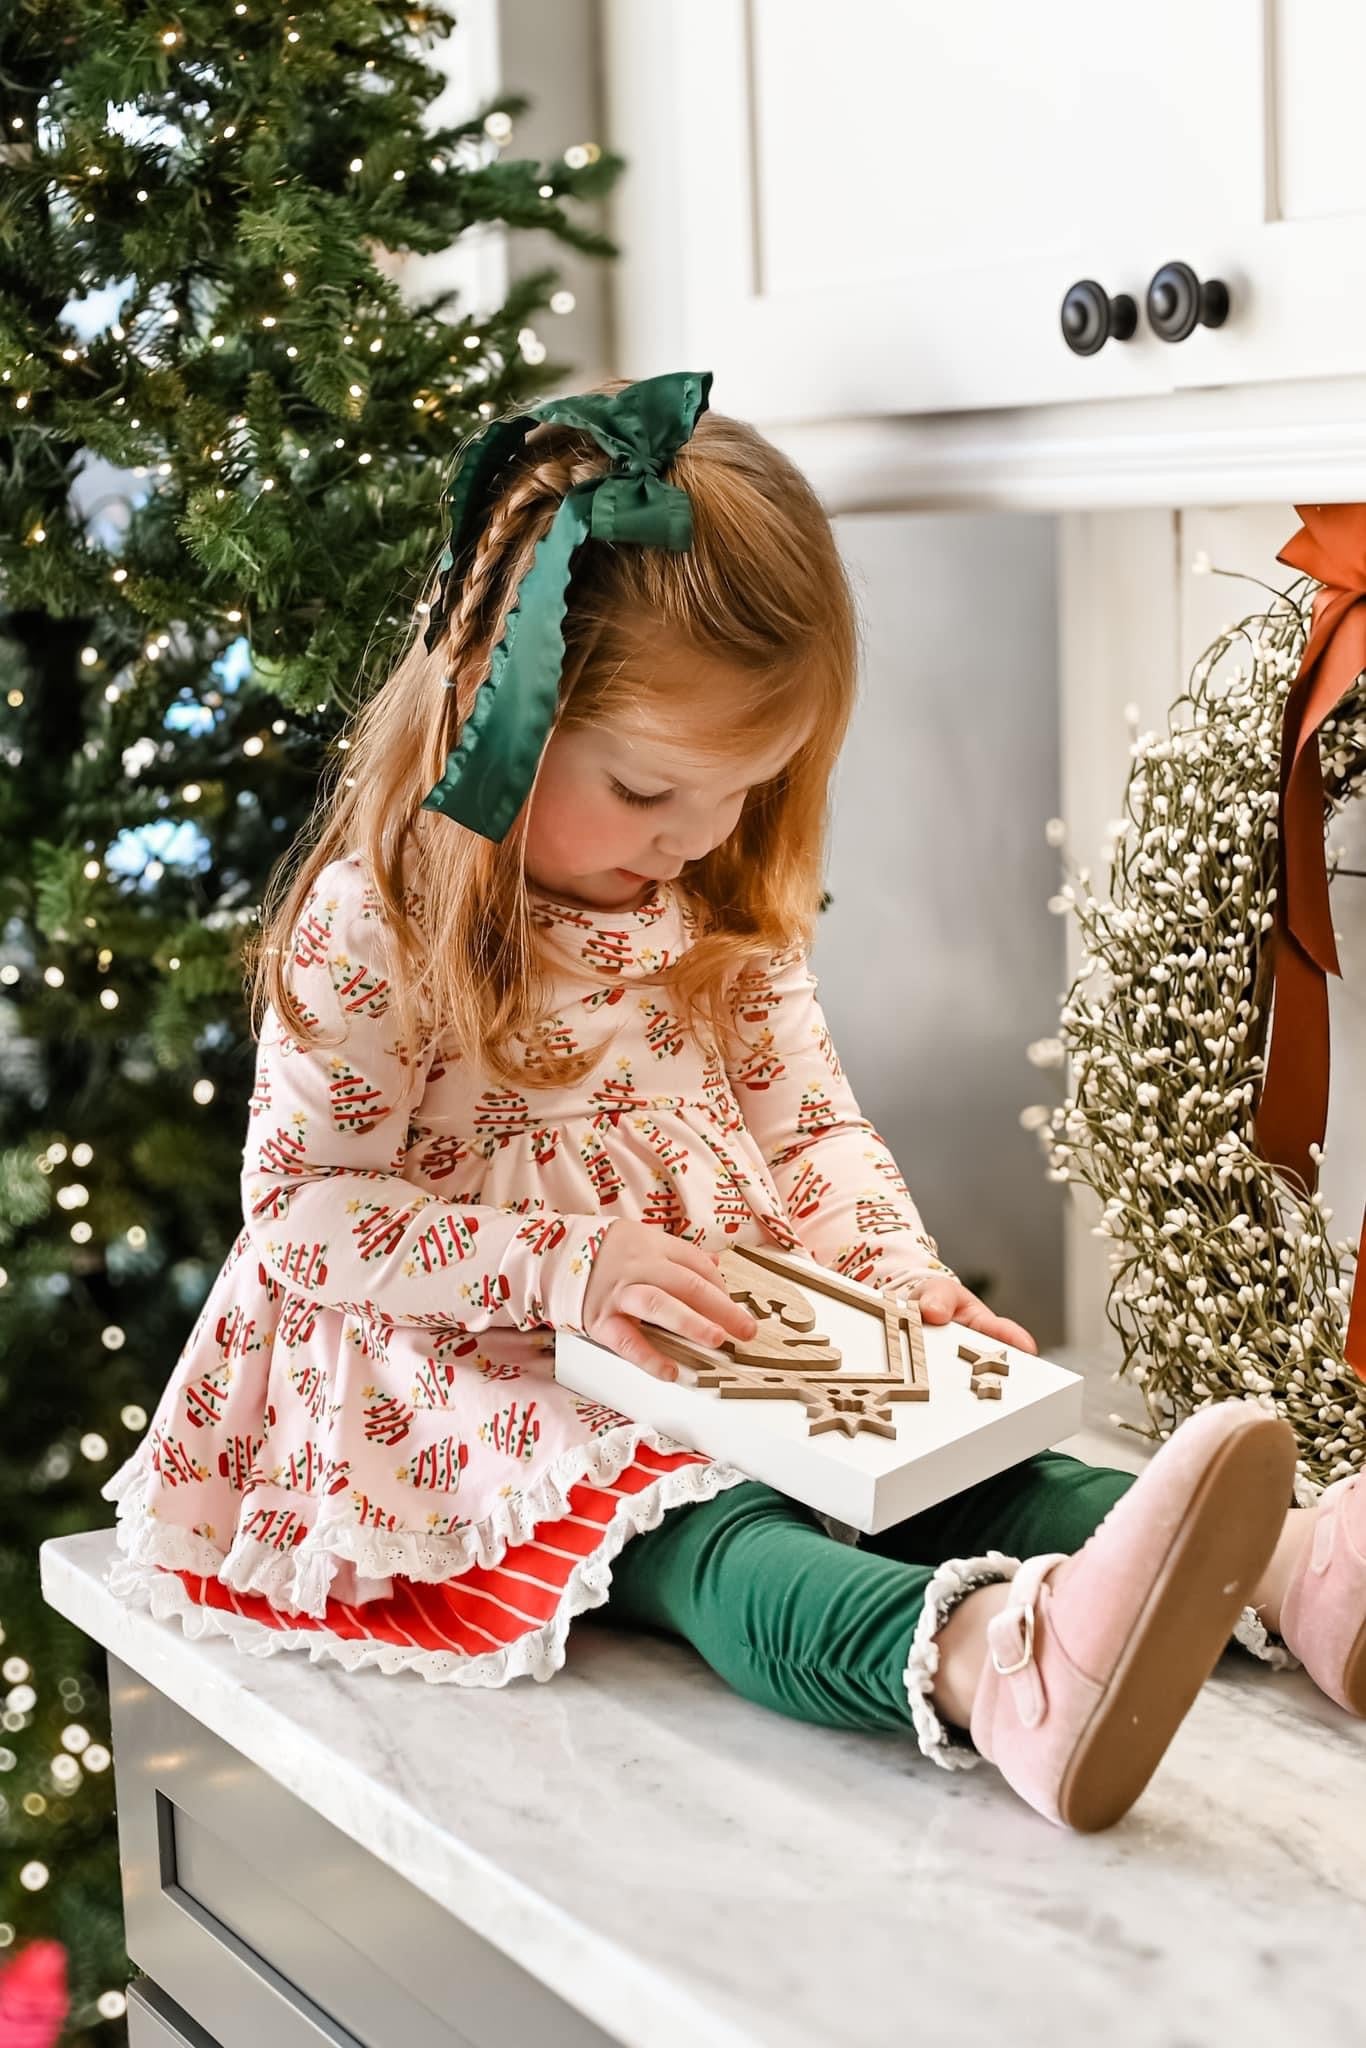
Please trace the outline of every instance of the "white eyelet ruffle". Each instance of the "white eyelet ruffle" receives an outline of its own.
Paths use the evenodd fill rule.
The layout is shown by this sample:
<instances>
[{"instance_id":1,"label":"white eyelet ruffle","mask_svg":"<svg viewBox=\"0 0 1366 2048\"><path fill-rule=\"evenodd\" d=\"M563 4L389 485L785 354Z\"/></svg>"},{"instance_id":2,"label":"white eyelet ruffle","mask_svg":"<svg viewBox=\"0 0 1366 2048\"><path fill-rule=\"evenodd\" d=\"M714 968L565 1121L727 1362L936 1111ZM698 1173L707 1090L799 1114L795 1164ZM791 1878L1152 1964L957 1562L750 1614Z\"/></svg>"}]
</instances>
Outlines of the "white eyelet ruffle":
<instances>
[{"instance_id":1,"label":"white eyelet ruffle","mask_svg":"<svg viewBox=\"0 0 1366 2048\"><path fill-rule=\"evenodd\" d=\"M260 1594L283 1613L303 1612L320 1619L330 1596L358 1605L390 1594L394 1575L422 1582L442 1582L476 1566L489 1570L500 1564L508 1548L533 1539L538 1525L572 1513L570 1490L582 1482L610 1486L643 1445L666 1456L688 1448L649 1427L631 1422L567 1449L531 1488L511 1494L486 1519L447 1536L418 1530L387 1531L321 1517L301 1544L284 1554L265 1541L237 1533L226 1553L206 1538L144 1511L142 1483L152 1476L150 1431L126 1466L102 1488L103 1497L117 1502L118 1546L130 1564L161 1566L216 1577L239 1593ZM710 1493L740 1482L745 1475L717 1460L711 1466L680 1469L714 1472Z\"/></svg>"},{"instance_id":2,"label":"white eyelet ruffle","mask_svg":"<svg viewBox=\"0 0 1366 2048\"><path fill-rule=\"evenodd\" d=\"M1296 1670L1302 1668L1301 1661L1289 1649L1281 1637L1268 1630L1254 1606L1246 1605L1233 1628L1233 1638L1253 1655L1277 1669Z\"/></svg>"},{"instance_id":3,"label":"white eyelet ruffle","mask_svg":"<svg viewBox=\"0 0 1366 2048\"><path fill-rule=\"evenodd\" d=\"M262 1657L286 1650L306 1650L310 1662L334 1661L350 1671L374 1665L387 1675L413 1669L427 1682L495 1689L522 1675L545 1683L563 1666L569 1625L579 1613L607 1603L612 1564L630 1537L657 1526L671 1507L707 1499L747 1478L733 1467L714 1462L681 1466L634 1495L624 1495L595 1552L581 1561L567 1582L554 1615L542 1627L497 1650L474 1656L427 1650L377 1640L355 1641L318 1628L278 1628L233 1612L198 1605L172 1573L177 1569L213 1574L194 1547L211 1548L187 1532L146 1523L142 1541L124 1549L110 1564L107 1583L116 1596L150 1610L155 1620L176 1619L190 1641L221 1634L250 1655ZM611 1473L583 1470L567 1483L590 1477L608 1481L630 1459L638 1442L667 1453L681 1447L651 1430L632 1428L628 1449L606 1460ZM508 1547L483 1524L472 1534L496 1564ZM443 1575L434 1570L417 1570L412 1577L434 1579ZM554 1519L554 1506L539 1511L541 1519ZM586 1465L587 1445L577 1451L579 1465Z\"/></svg>"},{"instance_id":4,"label":"white eyelet ruffle","mask_svg":"<svg viewBox=\"0 0 1366 2048\"><path fill-rule=\"evenodd\" d=\"M939 1645L935 1638L955 1606L972 1591L985 1584L1012 1580L1022 1561L993 1550L978 1558L945 1560L936 1569L926 1589L923 1608L911 1642L904 1680L921 1753L945 1769L972 1769L983 1760L965 1732L941 1720L932 1703L931 1694L940 1659Z\"/></svg>"}]
</instances>

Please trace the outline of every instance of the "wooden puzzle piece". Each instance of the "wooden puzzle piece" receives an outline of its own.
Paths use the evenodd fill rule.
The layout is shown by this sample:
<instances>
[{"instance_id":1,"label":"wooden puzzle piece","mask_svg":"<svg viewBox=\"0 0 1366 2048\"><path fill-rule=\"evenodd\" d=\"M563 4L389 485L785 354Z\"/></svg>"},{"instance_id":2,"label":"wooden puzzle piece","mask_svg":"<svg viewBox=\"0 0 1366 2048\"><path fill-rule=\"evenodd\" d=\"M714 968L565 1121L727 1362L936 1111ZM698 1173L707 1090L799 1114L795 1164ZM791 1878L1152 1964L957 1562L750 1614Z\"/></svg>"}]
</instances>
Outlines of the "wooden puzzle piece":
<instances>
[{"instance_id":1,"label":"wooden puzzle piece","mask_svg":"<svg viewBox=\"0 0 1366 2048\"><path fill-rule=\"evenodd\" d=\"M977 1399L1002 1399L1002 1390L1000 1380L1009 1374L1009 1359L1003 1351L991 1352L977 1349L966 1343L959 1343L957 1356L968 1362L971 1369L970 1390Z\"/></svg>"},{"instance_id":2,"label":"wooden puzzle piece","mask_svg":"<svg viewBox=\"0 0 1366 2048\"><path fill-rule=\"evenodd\" d=\"M823 1272L816 1278L779 1260L781 1255L732 1246L720 1254L719 1267L728 1294L749 1306L762 1326L753 1340L727 1339L718 1347L703 1346L653 1325L647 1325L652 1340L663 1353L694 1368L699 1385L716 1389L721 1397L798 1399L803 1403L811 1436L836 1428L851 1438L860 1430L893 1438L897 1431L889 1409L891 1401L928 1399L930 1392L919 1309L912 1297L881 1290L887 1369L883 1374L858 1376L819 1369L841 1361L839 1349L811 1329L816 1316L803 1290L827 1294L875 1317L877 1308L838 1276ZM755 1277L751 1264L769 1269L777 1278ZM909 1355L902 1353L903 1331Z\"/></svg>"},{"instance_id":3,"label":"wooden puzzle piece","mask_svg":"<svg viewBox=\"0 0 1366 2048\"><path fill-rule=\"evenodd\" d=\"M968 1362L972 1368L974 1376L989 1374L1008 1376L1010 1368L1009 1360L1004 1351L980 1351L965 1343L960 1342L957 1354L959 1358Z\"/></svg>"},{"instance_id":4,"label":"wooden puzzle piece","mask_svg":"<svg viewBox=\"0 0 1366 2048\"><path fill-rule=\"evenodd\" d=\"M769 1299L768 1282L757 1288L745 1270L756 1263L786 1282L805 1310L805 1320L798 1322L796 1308L784 1317L793 1327L808 1328L814 1318L802 1290L811 1289L870 1315L875 1312L862 1291L827 1269L814 1278L783 1255L764 1247L733 1247L720 1255L728 1292L755 1308L761 1294ZM879 1289L883 1310L886 1369L889 1376L910 1386L909 1399L928 1400L930 1389L919 1305L911 1295L888 1289ZM753 1355L744 1340L728 1340L725 1348L746 1361ZM909 1348L909 1365L902 1352L903 1331Z\"/></svg>"}]
</instances>

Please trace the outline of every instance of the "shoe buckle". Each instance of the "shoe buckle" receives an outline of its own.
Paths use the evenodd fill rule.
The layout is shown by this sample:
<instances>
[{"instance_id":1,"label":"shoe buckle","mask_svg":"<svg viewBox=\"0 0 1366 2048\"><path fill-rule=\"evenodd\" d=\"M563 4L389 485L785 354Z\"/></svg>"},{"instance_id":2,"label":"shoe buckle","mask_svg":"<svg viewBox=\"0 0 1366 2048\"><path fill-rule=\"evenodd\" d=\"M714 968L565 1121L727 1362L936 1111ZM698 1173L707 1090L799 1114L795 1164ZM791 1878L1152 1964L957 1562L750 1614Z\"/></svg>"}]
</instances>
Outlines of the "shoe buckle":
<instances>
[{"instance_id":1,"label":"shoe buckle","mask_svg":"<svg viewBox=\"0 0 1366 2048\"><path fill-rule=\"evenodd\" d=\"M991 1645L992 1662L997 1674L1004 1676L1011 1675L1025 1669L1033 1659L1034 1623L1034 1610L1032 1605L1026 1605L1007 1610L1013 1618L1018 1615L1022 1623L1023 1633L1023 1653L1016 1662L1007 1665L1000 1662L994 1641Z\"/></svg>"}]
</instances>

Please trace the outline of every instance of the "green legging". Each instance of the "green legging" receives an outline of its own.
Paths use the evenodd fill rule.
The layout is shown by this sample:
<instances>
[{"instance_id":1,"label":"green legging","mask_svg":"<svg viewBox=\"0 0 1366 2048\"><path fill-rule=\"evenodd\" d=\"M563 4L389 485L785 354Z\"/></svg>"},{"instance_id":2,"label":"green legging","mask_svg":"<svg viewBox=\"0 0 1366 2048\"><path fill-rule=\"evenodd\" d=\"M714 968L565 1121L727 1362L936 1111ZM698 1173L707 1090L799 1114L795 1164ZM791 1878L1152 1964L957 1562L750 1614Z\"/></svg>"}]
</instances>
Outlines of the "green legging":
<instances>
[{"instance_id":1,"label":"green legging","mask_svg":"<svg viewBox=\"0 0 1366 2048\"><path fill-rule=\"evenodd\" d=\"M614 1564L608 1603L596 1615L604 1624L655 1630L685 1638L738 1693L792 1718L845 1728L918 1731L921 1749L948 1767L978 1761L965 1732L941 1723L928 1702L929 1674L921 1668L917 1686L908 1685L908 1656L914 1639L923 1645L970 1586L1012 1576L1015 1561L1043 1552L1079 1550L1136 1477L1048 1449L875 1536L860 1536L857 1547L830 1535L814 1512L762 1483L746 1481L705 1500L670 1510L658 1526L629 1539ZM924 1607L937 1571L950 1560L967 1569L938 1579L928 1616Z\"/></svg>"}]
</instances>

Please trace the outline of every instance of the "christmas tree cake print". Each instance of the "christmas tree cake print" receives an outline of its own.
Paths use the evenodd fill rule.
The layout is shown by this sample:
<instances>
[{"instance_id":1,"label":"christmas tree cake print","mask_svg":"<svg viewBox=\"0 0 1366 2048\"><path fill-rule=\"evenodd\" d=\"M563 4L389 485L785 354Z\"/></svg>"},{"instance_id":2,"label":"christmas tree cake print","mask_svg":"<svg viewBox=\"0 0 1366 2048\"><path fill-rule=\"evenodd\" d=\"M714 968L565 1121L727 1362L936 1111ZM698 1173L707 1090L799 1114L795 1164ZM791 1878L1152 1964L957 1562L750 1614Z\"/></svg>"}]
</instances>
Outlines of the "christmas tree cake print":
<instances>
[{"instance_id":1,"label":"christmas tree cake print","mask_svg":"<svg viewBox=\"0 0 1366 2048\"><path fill-rule=\"evenodd\" d=\"M325 1459L318 1445L310 1439L289 1454L286 1460L276 1465L269 1475L268 1483L292 1491L314 1492L319 1486L325 1470Z\"/></svg>"},{"instance_id":2,"label":"christmas tree cake print","mask_svg":"<svg viewBox=\"0 0 1366 2048\"><path fill-rule=\"evenodd\" d=\"M354 1135L365 1135L391 1114L391 1107L382 1090L372 1081L357 1074L340 1055L329 1061L328 1100L333 1130Z\"/></svg>"},{"instance_id":3,"label":"christmas tree cake print","mask_svg":"<svg viewBox=\"0 0 1366 2048\"><path fill-rule=\"evenodd\" d=\"M664 1131L652 1117L642 1115L631 1117L632 1127L642 1133L651 1151L666 1168L679 1174L687 1173L690 1161L686 1144Z\"/></svg>"},{"instance_id":4,"label":"christmas tree cake print","mask_svg":"<svg viewBox=\"0 0 1366 2048\"><path fill-rule=\"evenodd\" d=\"M288 1381L303 1408L315 1424L321 1419L326 1402L328 1388L326 1376L317 1364L309 1360L291 1361L288 1367Z\"/></svg>"},{"instance_id":5,"label":"christmas tree cake print","mask_svg":"<svg viewBox=\"0 0 1366 2048\"><path fill-rule=\"evenodd\" d=\"M367 1385L362 1390L364 1409L363 1433L366 1441L392 1446L404 1440L410 1432L415 1416L415 1408L372 1385Z\"/></svg>"},{"instance_id":6,"label":"christmas tree cake print","mask_svg":"<svg viewBox=\"0 0 1366 2048\"><path fill-rule=\"evenodd\" d=\"M187 1423L196 1428L219 1424L222 1420L232 1376L232 1367L226 1362L203 1374L185 1388L183 1396Z\"/></svg>"},{"instance_id":7,"label":"christmas tree cake print","mask_svg":"<svg viewBox=\"0 0 1366 2048\"><path fill-rule=\"evenodd\" d=\"M490 1383L520 1380L523 1376L522 1366L509 1361L497 1361L487 1358L479 1358L478 1369L483 1380Z\"/></svg>"},{"instance_id":8,"label":"christmas tree cake print","mask_svg":"<svg viewBox=\"0 0 1366 2048\"><path fill-rule=\"evenodd\" d=\"M507 1456L524 1460L531 1458L542 1432L535 1401L523 1405L514 1400L482 1423L479 1429L480 1439Z\"/></svg>"},{"instance_id":9,"label":"christmas tree cake print","mask_svg":"<svg viewBox=\"0 0 1366 2048\"><path fill-rule=\"evenodd\" d=\"M548 1164L557 1156L560 1133L557 1127L541 1126L532 1130L530 1134L530 1147L533 1165L543 1167Z\"/></svg>"},{"instance_id":10,"label":"christmas tree cake print","mask_svg":"<svg viewBox=\"0 0 1366 2048\"><path fill-rule=\"evenodd\" d=\"M298 1055L307 1056L314 1048L314 1042L296 1036L294 1032L282 1030L279 1036L271 1041L282 1060ZM310 1034L321 1029L321 1019L304 998L296 994L295 1003L301 1023Z\"/></svg>"},{"instance_id":11,"label":"christmas tree cake print","mask_svg":"<svg viewBox=\"0 0 1366 2048\"><path fill-rule=\"evenodd\" d=\"M585 963L607 975L620 975L631 963L631 940L627 930L615 928L601 929L594 928L580 947L580 956Z\"/></svg>"},{"instance_id":12,"label":"christmas tree cake print","mask_svg":"<svg viewBox=\"0 0 1366 2048\"><path fill-rule=\"evenodd\" d=\"M256 1461L264 1446L265 1439L233 1434L220 1452L217 1460L219 1476L227 1480L232 1491L246 1493L254 1482Z\"/></svg>"},{"instance_id":13,"label":"christmas tree cake print","mask_svg":"<svg viewBox=\"0 0 1366 2048\"><path fill-rule=\"evenodd\" d=\"M396 1514L387 1510L363 1491L353 1490L350 1497L353 1518L359 1526L392 1532L398 1527Z\"/></svg>"},{"instance_id":14,"label":"christmas tree cake print","mask_svg":"<svg viewBox=\"0 0 1366 2048\"><path fill-rule=\"evenodd\" d=\"M618 1172L600 1136L591 1130L579 1140L579 1152L599 1207L605 1208L616 1202L624 1187L624 1180Z\"/></svg>"},{"instance_id":15,"label":"christmas tree cake print","mask_svg":"<svg viewBox=\"0 0 1366 2048\"><path fill-rule=\"evenodd\" d=\"M774 1035L771 1029L765 1028L760 1033L757 1040L747 1052L738 1067L736 1077L740 1085L751 1091L760 1092L767 1089L786 1072L786 1064L776 1053Z\"/></svg>"},{"instance_id":16,"label":"christmas tree cake print","mask_svg":"<svg viewBox=\"0 0 1366 2048\"><path fill-rule=\"evenodd\" d=\"M315 895L311 895L294 932L292 959L294 965L302 969L327 964L338 899L333 898L319 905Z\"/></svg>"},{"instance_id":17,"label":"christmas tree cake print","mask_svg":"<svg viewBox=\"0 0 1366 2048\"><path fill-rule=\"evenodd\" d=\"M646 1043L655 1059L678 1057L683 1051L685 1037L681 1020L671 1012L649 1000L642 1002L642 1010L646 1020Z\"/></svg>"},{"instance_id":18,"label":"christmas tree cake print","mask_svg":"<svg viewBox=\"0 0 1366 2048\"><path fill-rule=\"evenodd\" d=\"M883 1235L899 1232L905 1228L904 1212L890 1197L873 1194L856 1196L855 1219L858 1230L875 1235Z\"/></svg>"},{"instance_id":19,"label":"christmas tree cake print","mask_svg":"<svg viewBox=\"0 0 1366 2048\"><path fill-rule=\"evenodd\" d=\"M469 1461L469 1446L456 1436L448 1436L432 1444L418 1448L407 1463L395 1470L397 1479L417 1490L454 1491L458 1488L461 1473Z\"/></svg>"},{"instance_id":20,"label":"christmas tree cake print","mask_svg":"<svg viewBox=\"0 0 1366 2048\"><path fill-rule=\"evenodd\" d=\"M473 1361L479 1350L479 1336L462 1330L448 1332L441 1336L419 1363L410 1392L410 1398L415 1407L449 1407L461 1363Z\"/></svg>"},{"instance_id":21,"label":"christmas tree cake print","mask_svg":"<svg viewBox=\"0 0 1366 2048\"><path fill-rule=\"evenodd\" d=\"M571 1028L563 1018L557 1015L542 1022L540 1028L528 1039L526 1063L533 1071L550 1065L579 1051L580 1043Z\"/></svg>"},{"instance_id":22,"label":"christmas tree cake print","mask_svg":"<svg viewBox=\"0 0 1366 2048\"><path fill-rule=\"evenodd\" d=\"M529 1105L525 1096L513 1088L484 1090L475 1107L473 1118L475 1132L481 1136L495 1138L504 1144L509 1137L525 1131L531 1121Z\"/></svg>"},{"instance_id":23,"label":"christmas tree cake print","mask_svg":"<svg viewBox=\"0 0 1366 2048\"><path fill-rule=\"evenodd\" d=\"M605 1403L588 1399L576 1399L573 1404L580 1421L594 1436L600 1436L629 1422L630 1418Z\"/></svg>"},{"instance_id":24,"label":"christmas tree cake print","mask_svg":"<svg viewBox=\"0 0 1366 2048\"><path fill-rule=\"evenodd\" d=\"M713 1221L727 1235L732 1235L750 1220L751 1212L750 1205L731 1172L724 1170L717 1176L712 1201Z\"/></svg>"},{"instance_id":25,"label":"christmas tree cake print","mask_svg":"<svg viewBox=\"0 0 1366 2048\"><path fill-rule=\"evenodd\" d=\"M769 975L761 968L751 965L741 970L732 986L731 999L732 1014L746 1023L764 1025L780 1001Z\"/></svg>"},{"instance_id":26,"label":"christmas tree cake print","mask_svg":"<svg viewBox=\"0 0 1366 2048\"><path fill-rule=\"evenodd\" d=\"M457 1265L474 1254L479 1223L476 1216L447 1210L424 1227L415 1240L402 1268L406 1277L421 1273L433 1274Z\"/></svg>"},{"instance_id":27,"label":"christmas tree cake print","mask_svg":"<svg viewBox=\"0 0 1366 2048\"><path fill-rule=\"evenodd\" d=\"M258 1064L253 1090L248 1102L248 1118L250 1123L260 1116L269 1112L272 1106L271 1074L269 1065L261 1060Z\"/></svg>"},{"instance_id":28,"label":"christmas tree cake print","mask_svg":"<svg viewBox=\"0 0 1366 2048\"><path fill-rule=\"evenodd\" d=\"M292 1285L304 1289L316 1289L326 1284L328 1272L327 1257L329 1246L326 1241L315 1241L296 1244L290 1241L272 1241L267 1242L267 1253L280 1269L285 1272Z\"/></svg>"},{"instance_id":29,"label":"christmas tree cake print","mask_svg":"<svg viewBox=\"0 0 1366 2048\"><path fill-rule=\"evenodd\" d=\"M670 1176L656 1173L652 1187L643 1205L641 1219L644 1223L658 1225L673 1235L681 1232L686 1223L686 1214L675 1180Z\"/></svg>"},{"instance_id":30,"label":"christmas tree cake print","mask_svg":"<svg viewBox=\"0 0 1366 2048\"><path fill-rule=\"evenodd\" d=\"M258 1333L255 1319L239 1304L233 1304L218 1320L215 1326L215 1342L223 1359L227 1362L265 1349L266 1339Z\"/></svg>"},{"instance_id":31,"label":"christmas tree cake print","mask_svg":"<svg viewBox=\"0 0 1366 2048\"><path fill-rule=\"evenodd\" d=\"M569 1227L562 1216L553 1213L547 1216L539 1215L531 1218L519 1228L514 1237L514 1243L526 1245L533 1253L539 1256L553 1249L567 1237Z\"/></svg>"},{"instance_id":32,"label":"christmas tree cake print","mask_svg":"<svg viewBox=\"0 0 1366 2048\"><path fill-rule=\"evenodd\" d=\"M150 1459L154 1471L171 1487L192 1482L202 1482L210 1477L208 1468L200 1463L182 1440L160 1431L154 1431Z\"/></svg>"},{"instance_id":33,"label":"christmas tree cake print","mask_svg":"<svg viewBox=\"0 0 1366 2048\"><path fill-rule=\"evenodd\" d=\"M255 1153L260 1166L277 1174L300 1175L307 1169L305 1140L307 1135L307 1117L303 1111L296 1111L291 1115L288 1129L279 1125L269 1139L263 1139Z\"/></svg>"},{"instance_id":34,"label":"christmas tree cake print","mask_svg":"<svg viewBox=\"0 0 1366 2048\"><path fill-rule=\"evenodd\" d=\"M318 1303L307 1295L291 1293L285 1297L277 1324L276 1335L286 1349L295 1349L311 1340L318 1326L320 1312Z\"/></svg>"},{"instance_id":35,"label":"christmas tree cake print","mask_svg":"<svg viewBox=\"0 0 1366 2048\"><path fill-rule=\"evenodd\" d=\"M831 1128L838 1120L824 1086L814 1081L803 1090L797 1114L796 1129L798 1138L815 1136Z\"/></svg>"},{"instance_id":36,"label":"christmas tree cake print","mask_svg":"<svg viewBox=\"0 0 1366 2048\"><path fill-rule=\"evenodd\" d=\"M598 1083L590 1099L595 1129L616 1128L623 1112L643 1109L647 1103L647 1095L636 1085L630 1059L623 1054L615 1063L615 1072Z\"/></svg>"},{"instance_id":37,"label":"christmas tree cake print","mask_svg":"<svg viewBox=\"0 0 1366 2048\"><path fill-rule=\"evenodd\" d=\"M788 1212L798 1220L805 1220L818 1213L825 1196L830 1192L832 1184L808 1157L802 1163L788 1195Z\"/></svg>"},{"instance_id":38,"label":"christmas tree cake print","mask_svg":"<svg viewBox=\"0 0 1366 2048\"><path fill-rule=\"evenodd\" d=\"M247 1515L241 1526L240 1533L245 1538L259 1542L272 1550L283 1553L295 1548L305 1540L308 1534L308 1525L302 1516L292 1509L259 1508Z\"/></svg>"},{"instance_id":39,"label":"christmas tree cake print","mask_svg":"<svg viewBox=\"0 0 1366 2048\"><path fill-rule=\"evenodd\" d=\"M364 963L353 963L345 954L336 954L329 963L329 974L343 1012L348 1015L360 1015L379 1020L387 1014L390 1006L390 984L383 974Z\"/></svg>"},{"instance_id":40,"label":"christmas tree cake print","mask_svg":"<svg viewBox=\"0 0 1366 2048\"><path fill-rule=\"evenodd\" d=\"M817 1048L828 1066L834 1079L842 1079L844 1072L827 1025L813 1026Z\"/></svg>"},{"instance_id":41,"label":"christmas tree cake print","mask_svg":"<svg viewBox=\"0 0 1366 2048\"><path fill-rule=\"evenodd\" d=\"M437 1182L449 1178L453 1171L476 1157L466 1138L456 1133L441 1133L423 1144L417 1163L425 1179Z\"/></svg>"}]
</instances>

